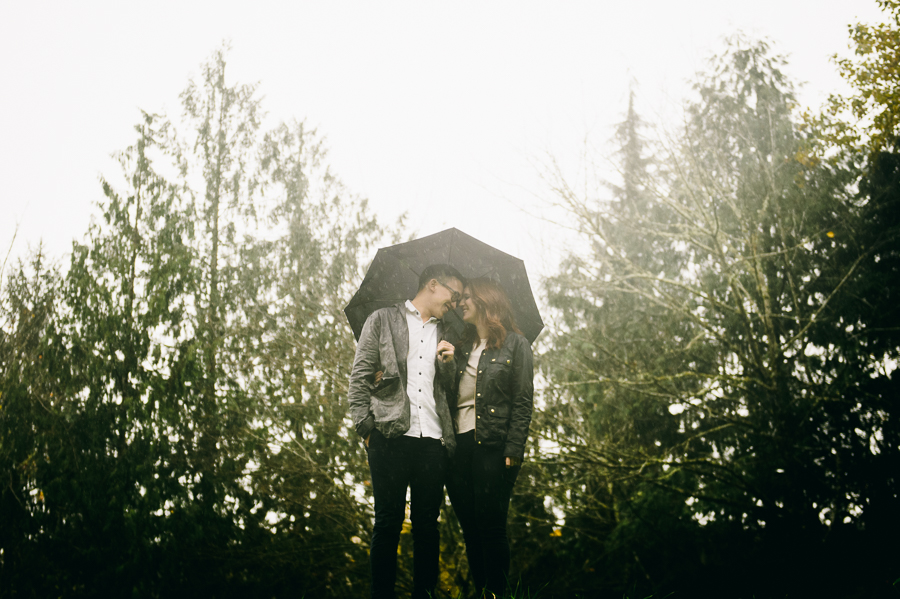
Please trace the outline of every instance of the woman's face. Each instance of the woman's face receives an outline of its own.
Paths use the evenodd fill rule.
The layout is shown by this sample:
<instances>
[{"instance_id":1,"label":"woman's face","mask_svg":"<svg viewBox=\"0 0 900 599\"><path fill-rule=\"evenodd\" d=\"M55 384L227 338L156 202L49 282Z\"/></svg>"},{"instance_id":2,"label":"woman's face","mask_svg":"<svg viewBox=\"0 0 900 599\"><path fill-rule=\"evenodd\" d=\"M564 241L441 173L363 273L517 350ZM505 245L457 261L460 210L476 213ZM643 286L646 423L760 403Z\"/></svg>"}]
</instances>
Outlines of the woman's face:
<instances>
[{"instance_id":1,"label":"woman's face","mask_svg":"<svg viewBox=\"0 0 900 599\"><path fill-rule=\"evenodd\" d=\"M470 290L467 286L464 290L460 303L462 311L462 317L465 323L476 324L478 315L478 310L470 294Z\"/></svg>"}]
</instances>

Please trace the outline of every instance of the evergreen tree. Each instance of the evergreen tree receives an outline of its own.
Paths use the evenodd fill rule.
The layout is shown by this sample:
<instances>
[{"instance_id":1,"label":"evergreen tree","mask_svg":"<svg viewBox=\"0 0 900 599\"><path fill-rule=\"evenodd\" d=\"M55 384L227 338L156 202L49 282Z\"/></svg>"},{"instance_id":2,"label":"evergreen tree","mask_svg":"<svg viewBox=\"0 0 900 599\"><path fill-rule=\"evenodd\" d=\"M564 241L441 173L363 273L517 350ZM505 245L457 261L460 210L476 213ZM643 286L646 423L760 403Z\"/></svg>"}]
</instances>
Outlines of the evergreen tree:
<instances>
[{"instance_id":1,"label":"evergreen tree","mask_svg":"<svg viewBox=\"0 0 900 599\"><path fill-rule=\"evenodd\" d=\"M864 444L883 438L881 421L889 413L882 398L889 377L882 367L893 350L860 356L847 312L835 309L854 295L850 286L870 250L860 235L866 219L852 192L858 173L852 162L811 160L807 151L818 132L794 124L792 87L765 43L748 44L738 38L697 84L698 100L687 105L684 133L668 150L664 168L648 176L646 208L636 210L629 165L639 164L626 149L623 155L624 185L613 191L617 201L591 204L592 199L567 197L578 227L595 250L588 260L571 259L562 275L550 281L550 303L564 312L564 326L544 371L556 392L547 437L561 446L560 464L572 464L572 493L563 502L576 544L585 519L604 514L596 571L627 572L620 585L643 579L649 590L681 588L710 592L727 578L746 581L745 589L767 595L788 592L783 580L804 580L795 592L811 592L811 574L822 562L833 564L830 576L818 578L821 589L849 595L857 591L840 559L883 577L885 562L876 555L839 549L842 526L862 533L866 491L852 473L856 467L889 466L890 458L864 456ZM689 582L701 563L716 564L705 576ZM840 252L834 252L834 239L848 239Z\"/></svg>"},{"instance_id":2,"label":"evergreen tree","mask_svg":"<svg viewBox=\"0 0 900 599\"><path fill-rule=\"evenodd\" d=\"M219 50L182 95L186 125L144 113L135 144L119 155L124 182L102 181L101 218L92 225L84 242L75 244L68 271L48 270L41 255L6 279L0 306L0 461L11 476L0 493L4 531L0 532L0 593L69 596L297 596L358 597L367 574L368 511L359 504L366 466L358 441L350 435L343 401L355 344L341 308L362 277L362 264L386 233L361 200L350 195L327 166L322 138L299 123L260 133L260 107L254 86L232 85L225 77L225 54Z\"/></svg>"},{"instance_id":3,"label":"evergreen tree","mask_svg":"<svg viewBox=\"0 0 900 599\"><path fill-rule=\"evenodd\" d=\"M644 562L652 556L635 554L633 538L616 541L626 535L658 534L658 530L641 532L648 506L638 509L655 491L634 474L658 466L665 457L660 445L676 441L678 425L670 417L665 399L692 387L692 382L677 376L686 364L681 341L695 336L691 319L673 316L670 307L691 301L683 290L669 287L663 297L655 288L656 280L672 280L684 265L685 257L678 253L670 216L654 195L665 182L657 161L647 155L648 144L642 134L644 125L636 112L631 92L625 120L616 128L617 156L621 165L621 183L607 185L611 198L582 198L568 192L561 201L576 216L574 225L590 249L589 253L571 256L563 263L561 274L546 281L551 306L559 309L558 334L540 362L549 383L544 399L547 403L538 420L546 441L559 448L559 455L547 465L555 489L546 490L566 517L559 543L560 576L576 588L616 587L647 577ZM685 511L684 506L660 505L667 500L663 496L652 505L669 513ZM577 556L577 572L568 571L564 556ZM659 235L647 235L645 225L652 222Z\"/></svg>"},{"instance_id":4,"label":"evergreen tree","mask_svg":"<svg viewBox=\"0 0 900 599\"><path fill-rule=\"evenodd\" d=\"M59 518L56 507L71 501L64 480L57 480L57 473L77 471L78 458L61 443L79 422L77 411L69 408L64 401L68 375L57 376L59 365L67 362L66 349L59 336L60 278L58 269L49 265L40 247L27 264L21 264L4 279L4 292L0 300L0 427L0 466L5 480L0 492L0 594L8 596L17 588L34 589L34 594L64 593L72 590L71 576L57 562L69 539L56 539L61 531L82 526L78 520Z\"/></svg>"}]
</instances>

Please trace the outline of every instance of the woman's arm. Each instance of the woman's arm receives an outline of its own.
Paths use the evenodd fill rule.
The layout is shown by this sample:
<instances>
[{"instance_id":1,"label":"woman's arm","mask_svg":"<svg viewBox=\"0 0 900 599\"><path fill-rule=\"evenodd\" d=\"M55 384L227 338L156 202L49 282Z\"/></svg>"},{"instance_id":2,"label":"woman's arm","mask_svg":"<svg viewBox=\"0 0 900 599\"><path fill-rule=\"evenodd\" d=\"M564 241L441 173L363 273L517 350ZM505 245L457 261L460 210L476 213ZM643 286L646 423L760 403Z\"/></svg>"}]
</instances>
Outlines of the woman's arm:
<instances>
[{"instance_id":1,"label":"woman's arm","mask_svg":"<svg viewBox=\"0 0 900 599\"><path fill-rule=\"evenodd\" d=\"M527 440L533 409L533 356L531 348L527 341L522 337L517 335L510 376L510 396L512 401L510 419L504 455L521 463L524 456L524 447Z\"/></svg>"}]
</instances>

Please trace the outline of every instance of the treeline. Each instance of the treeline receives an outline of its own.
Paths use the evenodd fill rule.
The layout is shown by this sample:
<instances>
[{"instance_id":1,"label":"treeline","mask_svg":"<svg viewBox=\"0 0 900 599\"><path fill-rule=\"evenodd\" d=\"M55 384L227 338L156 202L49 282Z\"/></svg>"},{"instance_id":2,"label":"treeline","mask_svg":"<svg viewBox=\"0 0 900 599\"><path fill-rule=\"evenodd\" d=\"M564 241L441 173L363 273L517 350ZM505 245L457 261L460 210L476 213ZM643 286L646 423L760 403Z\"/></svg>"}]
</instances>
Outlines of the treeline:
<instances>
[{"instance_id":1,"label":"treeline","mask_svg":"<svg viewBox=\"0 0 900 599\"><path fill-rule=\"evenodd\" d=\"M0 596L198 596L297 596L357 596L367 573L368 515L356 495L369 476L365 458L346 428L346 387L355 345L341 310L360 277L361 260L392 231L380 226L362 201L352 197L328 168L321 138L298 122L261 132L261 102L254 86L228 84L221 50L181 94L184 118L177 123L146 113L136 128L135 144L120 154L122 187L103 180L99 216L62 271L52 267L40 252L8 275L3 285L0 372Z\"/></svg>"},{"instance_id":2,"label":"treeline","mask_svg":"<svg viewBox=\"0 0 900 599\"><path fill-rule=\"evenodd\" d=\"M900 325L900 1L884 1L888 24L850 28L855 57L837 62L855 95L832 97L822 114L798 114L794 88L768 45L735 38L695 84L695 99L686 103L683 126L672 136L649 136L632 103L616 134L621 182L593 188L549 171L556 203L567 209L585 252L570 256L545 286L556 321L540 363L547 385L536 430L548 452L534 454L530 496L519 496L517 519L542 512L541 498L565 520L551 551L536 547L521 565L532 588L551 570L550 588L592 596L644 596L741 597L871 597L900 595L900 377L897 373Z\"/></svg>"},{"instance_id":3,"label":"treeline","mask_svg":"<svg viewBox=\"0 0 900 599\"><path fill-rule=\"evenodd\" d=\"M856 58L838 63L856 95L833 98L821 114L799 114L791 82L766 44L735 39L698 79L681 128L665 139L640 120L632 103L616 134L621 181L592 188L550 172L555 202L566 208L585 251L569 257L544 285L552 325L537 344L542 391L532 430L533 442L514 494L510 525L516 581L533 596L642 597L652 594L702 597L893 596L899 565L900 436L897 375L900 244L900 89L896 57L900 47L900 1L884 0L888 23L851 29ZM0 596L77 597L367 597L371 496L364 453L347 424L346 386L355 344L342 312L376 246L401 240L402 224L385 227L329 170L322 139L299 122L264 131L256 87L229 83L221 50L181 94L183 119L144 114L131 147L120 153L121 181L103 181L99 216L62 269L40 253L3 273L0 319ZM451 509L442 516L442 588L467 593L465 553ZM412 540L403 534L400 584L411 587Z\"/></svg>"}]
</instances>

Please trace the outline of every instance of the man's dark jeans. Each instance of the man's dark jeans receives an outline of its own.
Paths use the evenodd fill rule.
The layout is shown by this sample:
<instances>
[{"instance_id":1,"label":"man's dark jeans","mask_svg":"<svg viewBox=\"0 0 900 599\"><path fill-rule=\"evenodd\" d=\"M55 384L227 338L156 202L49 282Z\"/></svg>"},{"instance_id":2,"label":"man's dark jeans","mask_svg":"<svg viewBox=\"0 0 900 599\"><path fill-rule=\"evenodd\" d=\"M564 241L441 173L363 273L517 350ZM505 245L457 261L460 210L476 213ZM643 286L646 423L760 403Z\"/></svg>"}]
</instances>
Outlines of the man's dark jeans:
<instances>
[{"instance_id":1,"label":"man's dark jeans","mask_svg":"<svg viewBox=\"0 0 900 599\"><path fill-rule=\"evenodd\" d=\"M503 447L485 447L475 443L475 430L456 435L457 445L447 481L447 491L463 532L470 571L479 593L484 588L500 597L504 596L510 564L510 550L507 532L507 519L512 490L521 466L506 467Z\"/></svg>"},{"instance_id":2,"label":"man's dark jeans","mask_svg":"<svg viewBox=\"0 0 900 599\"><path fill-rule=\"evenodd\" d=\"M405 437L388 439L376 430L372 431L367 448L375 506L375 522L370 553L373 599L393 598L397 566L397 550L405 512L407 488L410 488L410 518L412 525L414 560L414 582L413 599L428 598L434 591L438 578L439 541L438 518L443 499L444 482L447 469L447 455L440 439Z\"/></svg>"}]
</instances>

